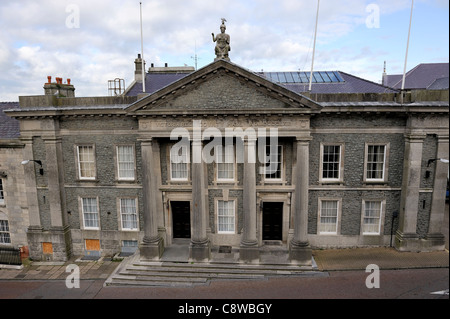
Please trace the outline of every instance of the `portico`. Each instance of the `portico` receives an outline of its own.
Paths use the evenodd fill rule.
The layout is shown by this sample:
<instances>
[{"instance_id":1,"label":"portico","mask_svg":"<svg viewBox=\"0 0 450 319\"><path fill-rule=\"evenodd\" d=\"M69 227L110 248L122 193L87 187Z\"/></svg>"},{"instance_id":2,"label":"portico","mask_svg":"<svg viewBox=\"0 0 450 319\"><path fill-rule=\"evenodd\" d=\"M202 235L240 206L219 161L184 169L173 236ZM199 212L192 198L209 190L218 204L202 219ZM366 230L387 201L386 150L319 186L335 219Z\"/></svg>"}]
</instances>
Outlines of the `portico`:
<instances>
[{"instance_id":1,"label":"portico","mask_svg":"<svg viewBox=\"0 0 450 319\"><path fill-rule=\"evenodd\" d=\"M139 131L143 157L142 173L143 177L144 211L145 233L141 248L141 259L160 259L164 245L170 245L174 237L174 209L171 203L181 199L189 205L189 223L185 222L190 228L190 260L200 262L209 261L212 246L228 245L239 248L241 263L259 263L259 248L264 244L262 225L264 201L281 203L279 238L280 243L287 246L293 234L293 240L290 246L291 262L311 265L311 253L307 239L308 199L308 164L310 132L309 122L311 114L319 113L319 108L313 101L296 94L226 61L217 61L209 66L130 106L127 112L139 119ZM232 160L218 168L216 149L224 143L233 150ZM277 153L271 158L275 171L269 174L263 159L272 142L269 136L275 132L278 145L272 149ZM220 104L228 98L220 91L229 86L239 86L240 90L234 92L232 104ZM180 147L181 162L174 164L172 150L183 143L185 148ZM245 102L259 100L258 106L249 105ZM212 90L216 92L209 98L204 95ZM149 245L153 247L150 253L142 253L148 250ZM182 199L174 194L182 194Z\"/></svg>"}]
</instances>

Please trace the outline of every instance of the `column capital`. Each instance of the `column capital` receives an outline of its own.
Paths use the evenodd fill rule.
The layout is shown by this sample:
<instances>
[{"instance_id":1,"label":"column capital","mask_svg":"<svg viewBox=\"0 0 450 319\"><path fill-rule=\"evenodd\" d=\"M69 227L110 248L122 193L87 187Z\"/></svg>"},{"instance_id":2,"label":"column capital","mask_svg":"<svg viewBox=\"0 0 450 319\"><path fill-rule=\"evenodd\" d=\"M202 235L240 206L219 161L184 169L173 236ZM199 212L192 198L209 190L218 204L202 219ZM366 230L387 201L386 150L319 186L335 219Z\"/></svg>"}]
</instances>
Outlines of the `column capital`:
<instances>
[{"instance_id":1,"label":"column capital","mask_svg":"<svg viewBox=\"0 0 450 319\"><path fill-rule=\"evenodd\" d=\"M143 137L139 137L138 136L137 141L141 143L141 145L147 145L151 146L154 141L154 138L153 137L141 136Z\"/></svg>"},{"instance_id":2,"label":"column capital","mask_svg":"<svg viewBox=\"0 0 450 319\"><path fill-rule=\"evenodd\" d=\"M426 137L426 135L425 133L411 132L410 133L406 133L404 136L406 140L412 143L423 143Z\"/></svg>"},{"instance_id":3,"label":"column capital","mask_svg":"<svg viewBox=\"0 0 450 319\"><path fill-rule=\"evenodd\" d=\"M295 136L295 137L297 144L303 144L301 143L308 144L313 140L313 137L311 136Z\"/></svg>"},{"instance_id":4,"label":"column capital","mask_svg":"<svg viewBox=\"0 0 450 319\"><path fill-rule=\"evenodd\" d=\"M444 135L443 134L439 134L437 135L438 143L449 143L449 136L448 134Z\"/></svg>"}]
</instances>

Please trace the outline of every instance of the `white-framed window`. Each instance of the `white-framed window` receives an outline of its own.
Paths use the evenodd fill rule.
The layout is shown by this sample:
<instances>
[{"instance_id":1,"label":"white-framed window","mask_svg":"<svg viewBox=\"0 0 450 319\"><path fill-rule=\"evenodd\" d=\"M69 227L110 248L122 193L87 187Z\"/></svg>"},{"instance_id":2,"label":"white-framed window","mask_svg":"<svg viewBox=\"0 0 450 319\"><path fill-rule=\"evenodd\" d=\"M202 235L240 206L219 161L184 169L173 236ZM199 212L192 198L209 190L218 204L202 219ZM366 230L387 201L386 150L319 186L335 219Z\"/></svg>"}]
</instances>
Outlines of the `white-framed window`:
<instances>
[{"instance_id":1,"label":"white-framed window","mask_svg":"<svg viewBox=\"0 0 450 319\"><path fill-rule=\"evenodd\" d=\"M318 230L318 234L337 234L338 232L340 205L340 200L332 199L319 199L319 207Z\"/></svg>"},{"instance_id":2,"label":"white-framed window","mask_svg":"<svg viewBox=\"0 0 450 319\"><path fill-rule=\"evenodd\" d=\"M175 147L171 147L170 154L170 175L172 181L187 181L189 174L189 160L190 156L188 147L181 147L177 148Z\"/></svg>"},{"instance_id":3,"label":"white-framed window","mask_svg":"<svg viewBox=\"0 0 450 319\"><path fill-rule=\"evenodd\" d=\"M96 169L95 154L95 150L93 145L77 145L77 149L78 171L80 180L96 180Z\"/></svg>"},{"instance_id":4,"label":"white-framed window","mask_svg":"<svg viewBox=\"0 0 450 319\"><path fill-rule=\"evenodd\" d=\"M98 203L98 199L96 198L81 198L82 213L83 219L83 224L85 229L99 229L100 227L99 218Z\"/></svg>"},{"instance_id":5,"label":"white-framed window","mask_svg":"<svg viewBox=\"0 0 450 319\"><path fill-rule=\"evenodd\" d=\"M0 220L0 244L10 244L11 242L9 226L8 220Z\"/></svg>"},{"instance_id":6,"label":"white-framed window","mask_svg":"<svg viewBox=\"0 0 450 319\"><path fill-rule=\"evenodd\" d=\"M235 181L235 160L234 145L227 145L225 146L219 147L215 149L216 153L217 181Z\"/></svg>"},{"instance_id":7,"label":"white-framed window","mask_svg":"<svg viewBox=\"0 0 450 319\"><path fill-rule=\"evenodd\" d=\"M217 232L220 234L234 234L236 226L235 225L236 218L235 217L235 200L230 200L226 201L224 200L217 200Z\"/></svg>"},{"instance_id":8,"label":"white-framed window","mask_svg":"<svg viewBox=\"0 0 450 319\"><path fill-rule=\"evenodd\" d=\"M138 218L137 203L137 199L135 198L120 198L120 208L121 224L122 230L138 230Z\"/></svg>"},{"instance_id":9,"label":"white-framed window","mask_svg":"<svg viewBox=\"0 0 450 319\"><path fill-rule=\"evenodd\" d=\"M264 176L266 181L281 181L282 179L283 148L282 145L277 145L275 148L270 145L266 145L266 158L268 161L264 167ZM272 153L271 151L272 148Z\"/></svg>"},{"instance_id":10,"label":"white-framed window","mask_svg":"<svg viewBox=\"0 0 450 319\"><path fill-rule=\"evenodd\" d=\"M120 145L116 147L117 166L118 172L118 176L117 174L119 180L135 180L135 153L133 145Z\"/></svg>"},{"instance_id":11,"label":"white-framed window","mask_svg":"<svg viewBox=\"0 0 450 319\"><path fill-rule=\"evenodd\" d=\"M5 204L4 191L3 185L3 181L0 177L0 205L4 205Z\"/></svg>"},{"instance_id":12,"label":"white-framed window","mask_svg":"<svg viewBox=\"0 0 450 319\"><path fill-rule=\"evenodd\" d=\"M379 235L381 231L382 218L383 214L384 206L384 201L378 200L364 200L363 203L362 231L363 235Z\"/></svg>"},{"instance_id":13,"label":"white-framed window","mask_svg":"<svg viewBox=\"0 0 450 319\"><path fill-rule=\"evenodd\" d=\"M365 181L386 181L386 161L388 148L388 144L366 144L366 158L365 173L364 171L365 177Z\"/></svg>"},{"instance_id":14,"label":"white-framed window","mask_svg":"<svg viewBox=\"0 0 450 319\"><path fill-rule=\"evenodd\" d=\"M321 144L321 156L320 177L320 181L324 182L343 181L343 166L342 159L343 149L343 145L339 144Z\"/></svg>"}]
</instances>

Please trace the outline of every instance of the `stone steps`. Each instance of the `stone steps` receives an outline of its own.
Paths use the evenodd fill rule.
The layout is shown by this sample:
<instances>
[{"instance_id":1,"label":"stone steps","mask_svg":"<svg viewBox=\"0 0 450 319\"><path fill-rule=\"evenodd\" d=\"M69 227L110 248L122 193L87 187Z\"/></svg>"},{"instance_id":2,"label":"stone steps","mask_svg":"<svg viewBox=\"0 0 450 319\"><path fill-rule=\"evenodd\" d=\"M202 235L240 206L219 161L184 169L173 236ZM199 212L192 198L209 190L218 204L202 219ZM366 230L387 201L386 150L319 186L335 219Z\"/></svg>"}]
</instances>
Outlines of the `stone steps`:
<instances>
[{"instance_id":1,"label":"stone steps","mask_svg":"<svg viewBox=\"0 0 450 319\"><path fill-rule=\"evenodd\" d=\"M302 267L286 264L282 265L278 264L245 264L233 262L219 262L199 263L177 262L163 262L141 261L134 255L131 259L124 261L106 281L104 286L156 286L179 287L186 287L198 285L208 285L211 280L266 280L271 277L292 276L302 276L306 277L317 276L323 276L328 274L316 271L309 267Z\"/></svg>"}]
</instances>

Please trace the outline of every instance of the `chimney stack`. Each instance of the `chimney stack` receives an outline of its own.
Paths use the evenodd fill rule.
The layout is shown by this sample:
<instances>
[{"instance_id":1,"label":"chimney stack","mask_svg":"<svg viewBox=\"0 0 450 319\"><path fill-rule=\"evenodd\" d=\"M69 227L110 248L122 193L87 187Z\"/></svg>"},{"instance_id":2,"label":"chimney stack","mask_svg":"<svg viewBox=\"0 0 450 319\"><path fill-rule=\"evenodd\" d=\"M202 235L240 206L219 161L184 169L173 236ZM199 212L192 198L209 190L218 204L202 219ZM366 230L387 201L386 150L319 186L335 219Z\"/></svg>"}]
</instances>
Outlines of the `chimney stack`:
<instances>
[{"instance_id":1,"label":"chimney stack","mask_svg":"<svg viewBox=\"0 0 450 319\"><path fill-rule=\"evenodd\" d=\"M142 83L143 79L142 68L142 63L144 63L144 70L145 68L145 61L142 60L141 55L139 53L137 59L135 59L135 81L138 83Z\"/></svg>"},{"instance_id":2,"label":"chimney stack","mask_svg":"<svg viewBox=\"0 0 450 319\"><path fill-rule=\"evenodd\" d=\"M73 85L71 85L71 80L67 78L67 84L63 84L63 78L57 77L55 79L56 83L52 83L52 78L51 76L47 76L48 82L44 84L44 87L45 95L53 95L59 97L75 97L75 89Z\"/></svg>"}]
</instances>

